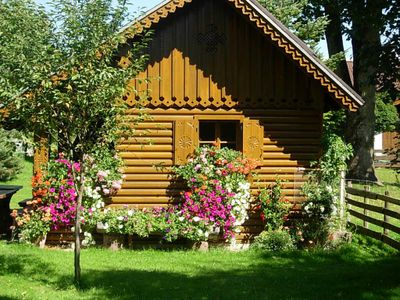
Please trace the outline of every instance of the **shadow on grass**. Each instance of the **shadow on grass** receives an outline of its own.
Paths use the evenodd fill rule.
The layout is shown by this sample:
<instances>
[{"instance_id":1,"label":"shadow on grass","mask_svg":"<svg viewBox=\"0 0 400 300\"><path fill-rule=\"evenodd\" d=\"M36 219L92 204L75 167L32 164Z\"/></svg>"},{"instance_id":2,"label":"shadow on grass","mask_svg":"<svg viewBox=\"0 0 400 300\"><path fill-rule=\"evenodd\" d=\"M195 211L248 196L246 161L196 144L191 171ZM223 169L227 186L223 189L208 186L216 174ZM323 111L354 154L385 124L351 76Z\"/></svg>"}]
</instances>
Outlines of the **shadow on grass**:
<instances>
[{"instance_id":1,"label":"shadow on grass","mask_svg":"<svg viewBox=\"0 0 400 300\"><path fill-rule=\"evenodd\" d=\"M83 279L80 293L85 296L90 295L96 298L113 299L246 299L330 299L334 298L349 299L391 299L400 297L400 255L381 257L364 257L362 252L355 252L351 249L345 249L337 252L302 252L284 253L276 255L261 253L254 253L254 263L240 267L240 265L217 269L213 268L211 259L209 268L197 269L194 261L181 261L191 269L187 273L169 272L155 269L154 271L138 270L135 265L125 266L123 270L110 269L102 270L85 268L82 274ZM0 274L16 274L27 277L36 272L45 272L47 277L53 277L51 284L44 279L42 283L54 285L56 289L68 289L73 285L72 276L56 273L40 259L32 259L24 256L14 257L14 262L7 262L7 257L0 255Z\"/></svg>"},{"instance_id":2,"label":"shadow on grass","mask_svg":"<svg viewBox=\"0 0 400 300\"><path fill-rule=\"evenodd\" d=\"M143 299L273 299L330 299L334 298L351 299L371 298L378 299L387 299L400 297L400 279L398 275L400 267L400 256L391 256L379 259L367 260L360 254L354 254L352 249L345 249L338 253L329 253L325 252L313 253L301 252L285 253L275 256L271 254L257 253L253 265L242 268L237 268L217 271L208 269L198 270L197 275L189 276L185 274L161 271L155 271L135 270L135 266L127 270L109 270L105 271L87 270L83 273L82 292L94 290L99 297L118 299L129 299L136 298Z\"/></svg>"}]
</instances>

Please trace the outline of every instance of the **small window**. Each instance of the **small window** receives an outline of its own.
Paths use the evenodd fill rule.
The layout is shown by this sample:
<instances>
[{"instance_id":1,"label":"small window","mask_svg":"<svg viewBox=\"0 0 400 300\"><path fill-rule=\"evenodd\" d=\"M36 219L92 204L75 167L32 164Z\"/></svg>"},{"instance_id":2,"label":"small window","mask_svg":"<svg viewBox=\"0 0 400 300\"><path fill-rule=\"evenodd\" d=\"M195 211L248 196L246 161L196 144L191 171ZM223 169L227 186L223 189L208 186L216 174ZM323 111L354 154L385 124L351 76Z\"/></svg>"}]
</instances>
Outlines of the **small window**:
<instances>
[{"instance_id":1,"label":"small window","mask_svg":"<svg viewBox=\"0 0 400 300\"><path fill-rule=\"evenodd\" d=\"M219 148L224 148L224 147L236 150L241 150L240 147L239 142L242 138L239 138L240 130L239 121L199 121L199 140L200 146L207 145L215 145Z\"/></svg>"}]
</instances>

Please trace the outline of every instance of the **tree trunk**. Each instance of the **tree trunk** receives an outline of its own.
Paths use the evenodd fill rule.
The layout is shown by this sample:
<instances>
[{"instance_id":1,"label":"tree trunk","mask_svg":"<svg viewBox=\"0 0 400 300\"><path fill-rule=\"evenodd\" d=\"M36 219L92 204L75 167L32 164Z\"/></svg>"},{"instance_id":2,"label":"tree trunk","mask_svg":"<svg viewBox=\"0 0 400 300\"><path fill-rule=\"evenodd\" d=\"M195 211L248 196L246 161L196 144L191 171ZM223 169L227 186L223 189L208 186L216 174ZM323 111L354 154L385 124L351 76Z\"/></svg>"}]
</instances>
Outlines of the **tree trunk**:
<instances>
[{"instance_id":1,"label":"tree trunk","mask_svg":"<svg viewBox=\"0 0 400 300\"><path fill-rule=\"evenodd\" d=\"M75 232L75 239L74 256L74 260L75 282L78 286L80 285L81 277L80 257L81 247L80 233L81 229L81 223L80 219L81 219L80 215L83 195L84 191L84 171L83 160L82 158L81 163L80 180L79 185L80 183L79 190L76 185L75 185L78 196L76 205L76 209Z\"/></svg>"},{"instance_id":2,"label":"tree trunk","mask_svg":"<svg viewBox=\"0 0 400 300\"><path fill-rule=\"evenodd\" d=\"M344 48L342 34L341 25L342 27L341 12L339 6L336 0L334 1L329 1L324 4L324 10L326 15L330 21L326 28L325 32L329 56L332 56L341 52L345 52ZM345 57L339 64L335 72L341 79L349 85L352 86L351 78L349 72L346 61Z\"/></svg>"},{"instance_id":3,"label":"tree trunk","mask_svg":"<svg viewBox=\"0 0 400 300\"><path fill-rule=\"evenodd\" d=\"M349 165L348 178L377 181L374 169L373 159L374 147L375 111L376 78L378 67L378 60L380 48L380 42L379 27L376 23L377 16L383 12L378 8L370 7L363 2L354 1L349 10L352 23L351 37L352 39L354 66L354 88L364 99L365 105L355 113L347 113L346 139L354 146L354 156Z\"/></svg>"}]
</instances>

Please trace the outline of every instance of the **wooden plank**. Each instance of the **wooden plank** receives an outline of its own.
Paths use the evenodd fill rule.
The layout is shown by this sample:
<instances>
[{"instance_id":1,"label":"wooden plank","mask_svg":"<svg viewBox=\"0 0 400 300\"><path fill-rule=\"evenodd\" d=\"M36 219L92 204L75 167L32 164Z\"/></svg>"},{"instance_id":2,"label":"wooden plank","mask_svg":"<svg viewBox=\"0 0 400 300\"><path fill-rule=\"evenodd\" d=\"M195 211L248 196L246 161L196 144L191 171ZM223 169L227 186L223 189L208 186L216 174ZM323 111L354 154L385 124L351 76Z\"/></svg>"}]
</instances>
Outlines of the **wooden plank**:
<instances>
[{"instance_id":1,"label":"wooden plank","mask_svg":"<svg viewBox=\"0 0 400 300\"><path fill-rule=\"evenodd\" d=\"M175 48L172 53L173 61L172 78L173 76L172 85L172 100L180 107L181 107L185 105L184 96L185 78L184 71L184 60L183 55L181 51Z\"/></svg>"},{"instance_id":2,"label":"wooden plank","mask_svg":"<svg viewBox=\"0 0 400 300\"><path fill-rule=\"evenodd\" d=\"M185 98L191 102L193 106L196 102L197 94L197 66L195 63L196 58L194 55L197 46L194 42L192 37L196 35L198 31L197 26L196 10L189 10L187 15L185 19L186 35L185 44L186 42L186 54L184 59L185 69Z\"/></svg>"},{"instance_id":3,"label":"wooden plank","mask_svg":"<svg viewBox=\"0 0 400 300\"><path fill-rule=\"evenodd\" d=\"M263 151L266 152L272 152L293 153L313 153L314 155L319 154L320 150L321 150L320 147L314 146L290 146L270 145L264 145L263 147Z\"/></svg>"},{"instance_id":4,"label":"wooden plank","mask_svg":"<svg viewBox=\"0 0 400 300\"><path fill-rule=\"evenodd\" d=\"M162 48L161 51L161 55L162 59L160 63L160 73L161 77L160 86L160 99L162 98L166 100L171 100L172 94L171 86L172 72L172 26L165 26L161 33L160 32L161 38L161 44Z\"/></svg>"},{"instance_id":5,"label":"wooden plank","mask_svg":"<svg viewBox=\"0 0 400 300\"><path fill-rule=\"evenodd\" d=\"M125 174L125 178L124 180L128 182L129 181L149 181L149 182L154 180L155 181L169 181L172 179L172 175L168 174L156 174L152 173L150 174Z\"/></svg>"},{"instance_id":6,"label":"wooden plank","mask_svg":"<svg viewBox=\"0 0 400 300\"><path fill-rule=\"evenodd\" d=\"M172 160L173 155L172 152L153 152L143 151L141 152L120 152L118 153L119 157L125 159L168 159Z\"/></svg>"},{"instance_id":7,"label":"wooden plank","mask_svg":"<svg viewBox=\"0 0 400 300\"><path fill-rule=\"evenodd\" d=\"M306 177L304 175L292 174L257 174L253 176L253 181L261 180L262 181L274 181L278 178L282 180L294 180L297 182L302 182L306 181Z\"/></svg>"},{"instance_id":8,"label":"wooden plank","mask_svg":"<svg viewBox=\"0 0 400 300\"><path fill-rule=\"evenodd\" d=\"M149 96L151 97L152 103L159 103L160 93L160 64L157 58L159 52L161 47L161 43L160 34L155 34L151 42L150 47L150 51L149 55L150 55L148 68L149 92Z\"/></svg>"},{"instance_id":9,"label":"wooden plank","mask_svg":"<svg viewBox=\"0 0 400 300\"><path fill-rule=\"evenodd\" d=\"M309 166L310 162L311 161L304 161L286 160L269 160L269 159L263 161L263 167L290 167Z\"/></svg>"},{"instance_id":10,"label":"wooden plank","mask_svg":"<svg viewBox=\"0 0 400 300\"><path fill-rule=\"evenodd\" d=\"M357 201L348 197L345 198L349 204L365 209L386 215L394 218L400 220L400 213L395 211L393 211L387 208L373 205L360 202Z\"/></svg>"},{"instance_id":11,"label":"wooden plank","mask_svg":"<svg viewBox=\"0 0 400 300\"><path fill-rule=\"evenodd\" d=\"M121 144L116 147L118 151L144 151L149 152L172 151L173 147L172 145L155 145L151 144L131 145L133 144L127 145Z\"/></svg>"},{"instance_id":12,"label":"wooden plank","mask_svg":"<svg viewBox=\"0 0 400 300\"><path fill-rule=\"evenodd\" d=\"M294 124L294 126L299 126L299 124L307 124L307 126L314 126L314 129L320 126L319 119L318 120L314 118L307 117L307 115L301 116L289 116L285 115L285 111L283 110L281 116L266 116L259 118L264 122L270 124ZM317 117L316 114L315 117Z\"/></svg>"},{"instance_id":13,"label":"wooden plank","mask_svg":"<svg viewBox=\"0 0 400 300\"><path fill-rule=\"evenodd\" d=\"M347 187L346 190L347 193L353 195L362 197L366 197L370 199L377 200L387 201L388 202L396 205L400 205L400 199L398 199L391 197L379 194L373 192L365 191L349 187Z\"/></svg>"},{"instance_id":14,"label":"wooden plank","mask_svg":"<svg viewBox=\"0 0 400 300\"><path fill-rule=\"evenodd\" d=\"M172 137L133 137L135 138L130 138L122 140L123 144L138 144L142 145L161 144L167 144L172 145L173 141L172 142Z\"/></svg>"},{"instance_id":15,"label":"wooden plank","mask_svg":"<svg viewBox=\"0 0 400 300\"><path fill-rule=\"evenodd\" d=\"M282 168L270 167L265 166L258 169L257 169L258 174L275 174L275 175L284 173L295 174L303 174L304 172L303 170L299 170L298 167L280 167Z\"/></svg>"},{"instance_id":16,"label":"wooden plank","mask_svg":"<svg viewBox=\"0 0 400 300\"><path fill-rule=\"evenodd\" d=\"M145 174L164 173L171 173L171 169L170 167L150 166L136 166L132 167L124 167L123 170L124 174Z\"/></svg>"},{"instance_id":17,"label":"wooden plank","mask_svg":"<svg viewBox=\"0 0 400 300\"><path fill-rule=\"evenodd\" d=\"M267 137L273 138L273 139L290 138L310 138L314 137L319 139L321 137L321 133L320 132L310 131L311 132L303 131L271 131L266 128L265 135ZM297 129L300 130L300 129L301 128Z\"/></svg>"},{"instance_id":18,"label":"wooden plank","mask_svg":"<svg viewBox=\"0 0 400 300\"><path fill-rule=\"evenodd\" d=\"M145 204L149 205L146 207L156 206L154 205L160 204L164 204L166 205L173 202L170 197L166 196L156 196L134 195L128 195L122 196L124 195L119 195L112 198L112 204Z\"/></svg>"},{"instance_id":19,"label":"wooden plank","mask_svg":"<svg viewBox=\"0 0 400 300\"><path fill-rule=\"evenodd\" d=\"M321 141L319 139L301 138L274 138L267 137L265 138L264 139L264 145L277 145L281 146L300 145L320 145Z\"/></svg>"},{"instance_id":20,"label":"wooden plank","mask_svg":"<svg viewBox=\"0 0 400 300\"><path fill-rule=\"evenodd\" d=\"M177 188L184 189L184 182L182 181L178 182L162 181L157 181L154 179L150 181L125 181L122 186L123 189L164 189L172 187Z\"/></svg>"},{"instance_id":21,"label":"wooden plank","mask_svg":"<svg viewBox=\"0 0 400 300\"><path fill-rule=\"evenodd\" d=\"M124 162L125 165L129 167L130 166L161 166L159 167L166 166L171 166L174 164L173 163L172 159L125 159Z\"/></svg>"},{"instance_id":22,"label":"wooden plank","mask_svg":"<svg viewBox=\"0 0 400 300\"><path fill-rule=\"evenodd\" d=\"M277 123L269 123L264 121L265 125L264 124L265 129L272 132L289 131L298 131L301 129L302 133L304 131L310 131L314 132L319 129L319 123L318 125L314 124L301 124L301 127L299 124L293 123L283 123L285 122Z\"/></svg>"},{"instance_id":23,"label":"wooden plank","mask_svg":"<svg viewBox=\"0 0 400 300\"><path fill-rule=\"evenodd\" d=\"M139 122L139 123L134 125L133 127L136 129L155 129L159 130L172 129L173 127L172 122L160 122L158 121L154 122L150 122L146 121L144 122Z\"/></svg>"},{"instance_id":24,"label":"wooden plank","mask_svg":"<svg viewBox=\"0 0 400 300\"><path fill-rule=\"evenodd\" d=\"M348 210L350 214L351 215L366 222L376 225L383 228L388 229L396 233L400 234L400 227L398 227L392 224L386 222L382 220L378 220L372 217L364 215L364 214L351 209L349 210Z\"/></svg>"},{"instance_id":25,"label":"wooden plank","mask_svg":"<svg viewBox=\"0 0 400 300\"><path fill-rule=\"evenodd\" d=\"M282 182L281 185L282 188L287 189L294 188L292 189L297 189L301 188L304 184L304 182ZM273 180L270 181L254 182L253 181L252 187L262 188L267 187L269 187L275 184L275 181Z\"/></svg>"},{"instance_id":26,"label":"wooden plank","mask_svg":"<svg viewBox=\"0 0 400 300\"><path fill-rule=\"evenodd\" d=\"M266 159L286 159L305 160L315 160L319 157L314 153L290 153L270 152L265 152L264 150L263 154L263 158Z\"/></svg>"},{"instance_id":27,"label":"wooden plank","mask_svg":"<svg viewBox=\"0 0 400 300\"><path fill-rule=\"evenodd\" d=\"M155 207L167 207L171 204L165 203L152 204L140 203L127 203L121 202L123 203L114 203L107 206L109 208L115 209L126 208L137 209L141 210L144 209L149 209ZM113 202L115 198L119 198L120 197L116 197L113 198ZM118 201L119 201L119 199L115 200Z\"/></svg>"},{"instance_id":28,"label":"wooden plank","mask_svg":"<svg viewBox=\"0 0 400 300\"><path fill-rule=\"evenodd\" d=\"M196 96L206 103L209 102L209 77L207 76L208 68L207 70L208 64L208 59L206 51L206 47L203 42L197 45L196 54L195 60L199 62L197 72L197 93L199 94ZM208 13L206 5L203 4L199 7L198 12L198 34L200 33L205 34L207 30L208 20L207 15ZM205 1L206 4L209 1Z\"/></svg>"},{"instance_id":29,"label":"wooden plank","mask_svg":"<svg viewBox=\"0 0 400 300\"><path fill-rule=\"evenodd\" d=\"M172 134L172 130L168 129L138 129L140 130L136 130L130 135L133 137L172 137L173 133Z\"/></svg>"}]
</instances>

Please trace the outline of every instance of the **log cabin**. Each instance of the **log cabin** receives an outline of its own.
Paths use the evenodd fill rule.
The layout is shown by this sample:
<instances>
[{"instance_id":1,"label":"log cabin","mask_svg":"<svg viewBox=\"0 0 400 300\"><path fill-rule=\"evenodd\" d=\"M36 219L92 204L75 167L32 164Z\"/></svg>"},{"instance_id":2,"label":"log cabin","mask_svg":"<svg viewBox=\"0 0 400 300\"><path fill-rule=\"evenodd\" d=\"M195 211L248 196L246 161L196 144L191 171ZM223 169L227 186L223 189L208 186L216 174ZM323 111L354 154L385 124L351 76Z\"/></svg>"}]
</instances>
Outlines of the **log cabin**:
<instances>
[{"instance_id":1,"label":"log cabin","mask_svg":"<svg viewBox=\"0 0 400 300\"><path fill-rule=\"evenodd\" d=\"M169 0L162 3L137 20L126 26L125 30L135 27L136 34L146 30L153 30L153 36L148 48L149 61L144 70L130 83L137 92L146 94L144 100L135 93L127 94L125 99L131 107L126 113L133 117L138 114L136 107L140 100L151 118L136 125L135 135L116 146L125 162L125 181L121 190L111 201L110 207L126 205L138 208L169 205L178 199L180 187L171 181L171 166L183 164L196 147L216 142L220 145L242 151L245 156L259 160L257 179L251 186L254 193L261 187L269 186L278 177L285 180L283 185L285 197L295 204L302 200L299 190L304 181L303 172L320 155L323 112L334 106L341 106L350 111L357 111L363 104L362 98L321 62L307 46L255 0ZM263 228L256 218L250 218L243 231L244 235L258 233ZM44 157L37 154L37 164Z\"/></svg>"}]
</instances>

